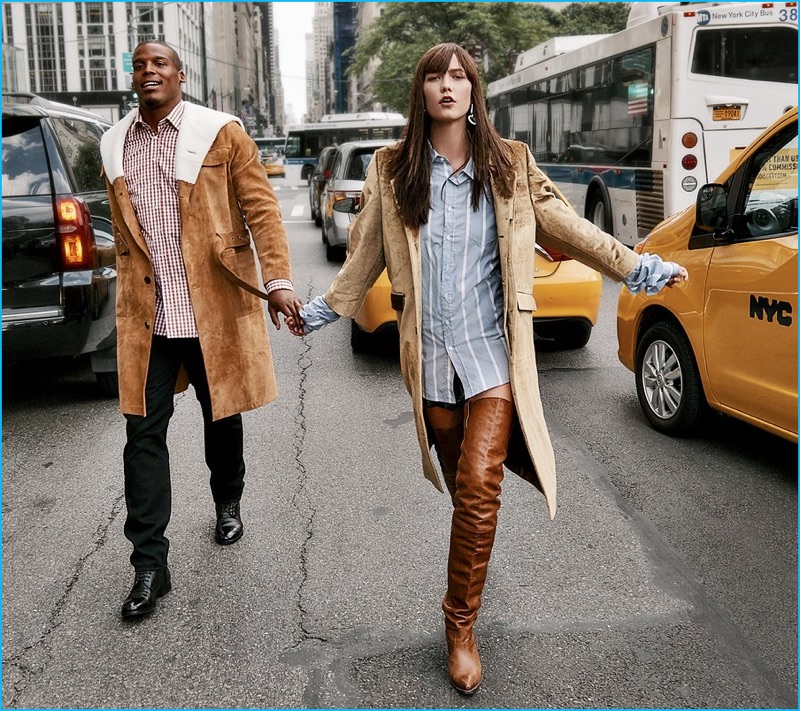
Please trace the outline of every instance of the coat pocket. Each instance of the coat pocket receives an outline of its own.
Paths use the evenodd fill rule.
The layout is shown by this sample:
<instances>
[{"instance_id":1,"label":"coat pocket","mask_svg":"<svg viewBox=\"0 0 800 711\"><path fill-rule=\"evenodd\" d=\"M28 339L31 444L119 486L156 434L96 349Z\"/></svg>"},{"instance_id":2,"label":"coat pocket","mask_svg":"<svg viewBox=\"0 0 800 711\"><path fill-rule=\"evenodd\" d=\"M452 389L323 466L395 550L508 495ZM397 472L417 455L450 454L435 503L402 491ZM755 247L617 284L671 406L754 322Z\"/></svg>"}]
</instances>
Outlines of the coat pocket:
<instances>
[{"instance_id":1,"label":"coat pocket","mask_svg":"<svg viewBox=\"0 0 800 711\"><path fill-rule=\"evenodd\" d=\"M517 309L520 311L532 312L536 310L536 306L534 298L531 293L523 292L517 292Z\"/></svg>"}]
</instances>

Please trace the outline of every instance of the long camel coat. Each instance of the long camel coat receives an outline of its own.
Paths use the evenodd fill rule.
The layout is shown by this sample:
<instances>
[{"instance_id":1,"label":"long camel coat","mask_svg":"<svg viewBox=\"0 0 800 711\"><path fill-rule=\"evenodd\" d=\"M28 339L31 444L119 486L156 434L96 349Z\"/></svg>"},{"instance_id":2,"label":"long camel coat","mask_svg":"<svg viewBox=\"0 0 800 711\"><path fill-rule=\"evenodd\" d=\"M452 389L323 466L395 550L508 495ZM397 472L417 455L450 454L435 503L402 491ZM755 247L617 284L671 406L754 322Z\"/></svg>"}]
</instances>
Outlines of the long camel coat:
<instances>
[{"instance_id":1,"label":"long camel coat","mask_svg":"<svg viewBox=\"0 0 800 711\"><path fill-rule=\"evenodd\" d=\"M263 302L252 292L258 291L259 281L251 240L255 245L263 280L291 279L289 253L278 202L260 162L257 148L236 117L186 102L176 147L175 172L180 208L182 253L209 385L214 420L252 409L275 399L277 391ZM134 211L123 173L123 149L126 133L137 115L135 109L105 133L100 147L108 187L117 257L117 344L121 411L127 414L146 415L144 396L155 315L156 285L147 244ZM177 389L186 388L187 380L182 376Z\"/></svg>"},{"instance_id":2,"label":"long camel coat","mask_svg":"<svg viewBox=\"0 0 800 711\"><path fill-rule=\"evenodd\" d=\"M549 179L539 170L525 143L509 141L515 161L513 197L503 198L492 184L504 297L504 329L509 356L510 382L518 421L511 439L506 466L544 492L550 519L556 514L556 477L554 455L541 404L533 338L532 315L536 308L533 291L535 246L537 238L543 246L560 251L621 282L635 266L639 256L588 221L579 217L556 195ZM416 429L422 456L423 474L441 491L445 491L430 451L431 443L423 411L421 318L422 314L420 231L405 226L399 214L393 184L386 171L386 148L374 155L363 190L361 211L351 226L349 256L324 297L329 307L342 316L355 317L372 285L386 266L393 293L392 303L402 307L397 312L400 341L400 361L403 378L412 399Z\"/></svg>"}]
</instances>

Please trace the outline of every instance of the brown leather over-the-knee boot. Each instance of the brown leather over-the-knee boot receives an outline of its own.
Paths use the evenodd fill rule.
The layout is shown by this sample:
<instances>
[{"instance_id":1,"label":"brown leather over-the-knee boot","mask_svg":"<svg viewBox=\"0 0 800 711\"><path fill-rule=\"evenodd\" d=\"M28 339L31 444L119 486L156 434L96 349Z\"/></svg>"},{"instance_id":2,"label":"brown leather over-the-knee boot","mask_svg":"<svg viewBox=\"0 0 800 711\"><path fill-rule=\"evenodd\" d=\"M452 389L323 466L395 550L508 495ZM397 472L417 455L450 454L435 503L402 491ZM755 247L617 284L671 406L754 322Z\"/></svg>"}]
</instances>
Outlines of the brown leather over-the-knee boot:
<instances>
[{"instance_id":1,"label":"brown leather over-the-knee boot","mask_svg":"<svg viewBox=\"0 0 800 711\"><path fill-rule=\"evenodd\" d=\"M457 474L455 504L452 520L448 566L448 588L443 604L448 652L448 669L451 682L461 693L470 694L477 690L482 678L481 663L473 630L479 607L495 536L503 471L514 415L514 403L500 398L482 398L466 403L465 430Z\"/></svg>"},{"instance_id":2,"label":"brown leather over-the-knee boot","mask_svg":"<svg viewBox=\"0 0 800 711\"><path fill-rule=\"evenodd\" d=\"M464 434L464 407L452 411L442 407L426 407L425 411L426 417L434 435L434 445L442 470L444 481L454 505L455 503L456 477L462 442Z\"/></svg>"}]
</instances>

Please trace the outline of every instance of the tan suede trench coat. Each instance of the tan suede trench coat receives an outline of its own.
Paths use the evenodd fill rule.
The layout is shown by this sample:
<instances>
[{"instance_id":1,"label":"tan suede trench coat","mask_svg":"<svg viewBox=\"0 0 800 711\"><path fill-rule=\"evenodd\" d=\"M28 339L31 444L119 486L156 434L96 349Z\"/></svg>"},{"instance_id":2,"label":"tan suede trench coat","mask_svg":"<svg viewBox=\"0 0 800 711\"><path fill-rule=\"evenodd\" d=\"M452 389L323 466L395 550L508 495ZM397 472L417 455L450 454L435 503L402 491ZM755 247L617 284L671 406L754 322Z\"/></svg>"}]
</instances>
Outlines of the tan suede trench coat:
<instances>
[{"instance_id":1,"label":"tan suede trench coat","mask_svg":"<svg viewBox=\"0 0 800 711\"><path fill-rule=\"evenodd\" d=\"M258 158L258 149L234 116L186 103L176 147L175 170L180 210L182 251L198 333L208 378L214 420L259 407L278 396L262 300L240 287L241 281L258 290L259 280L250 238L254 241L263 280L291 279L289 253L279 205ZM108 186L117 257L117 340L121 411L127 414L146 415L144 394L155 315L156 285L148 248L135 215L122 170L122 155L125 136L136 115L135 110L107 131L101 143L104 171ZM180 378L178 390L187 385L186 378Z\"/></svg>"},{"instance_id":2,"label":"tan suede trench coat","mask_svg":"<svg viewBox=\"0 0 800 711\"><path fill-rule=\"evenodd\" d=\"M535 245L537 238L542 245L565 253L620 282L637 264L637 255L588 221L579 217L554 194L551 181L539 170L525 143L509 141L515 160L513 197L504 199L492 184L504 297L504 328L509 357L510 381L518 420L505 465L544 492L550 519L556 515L556 477L554 455L542 409L534 349L532 325ZM419 230L404 226L398 211L393 184L386 172L386 148L375 153L363 190L361 211L351 226L349 257L324 297L329 307L342 316L356 316L372 284L386 266L390 279L400 335L400 359L403 378L412 398L416 429L422 455L423 474L441 491L445 491L430 451L431 443L423 411L421 317L421 259Z\"/></svg>"}]
</instances>

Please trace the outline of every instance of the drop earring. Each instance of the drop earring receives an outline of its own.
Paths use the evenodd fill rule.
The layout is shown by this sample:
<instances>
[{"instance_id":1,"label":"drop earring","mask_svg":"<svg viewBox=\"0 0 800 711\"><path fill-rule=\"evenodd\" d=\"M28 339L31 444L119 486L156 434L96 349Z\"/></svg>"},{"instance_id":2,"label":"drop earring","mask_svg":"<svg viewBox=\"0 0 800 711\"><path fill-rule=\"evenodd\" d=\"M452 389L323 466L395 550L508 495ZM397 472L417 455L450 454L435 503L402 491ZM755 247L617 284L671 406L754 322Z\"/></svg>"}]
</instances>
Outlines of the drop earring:
<instances>
[{"instance_id":1,"label":"drop earring","mask_svg":"<svg viewBox=\"0 0 800 711\"><path fill-rule=\"evenodd\" d=\"M476 126L476 122L474 114L474 105L471 103L468 115L467 116L467 122L473 126Z\"/></svg>"}]
</instances>

